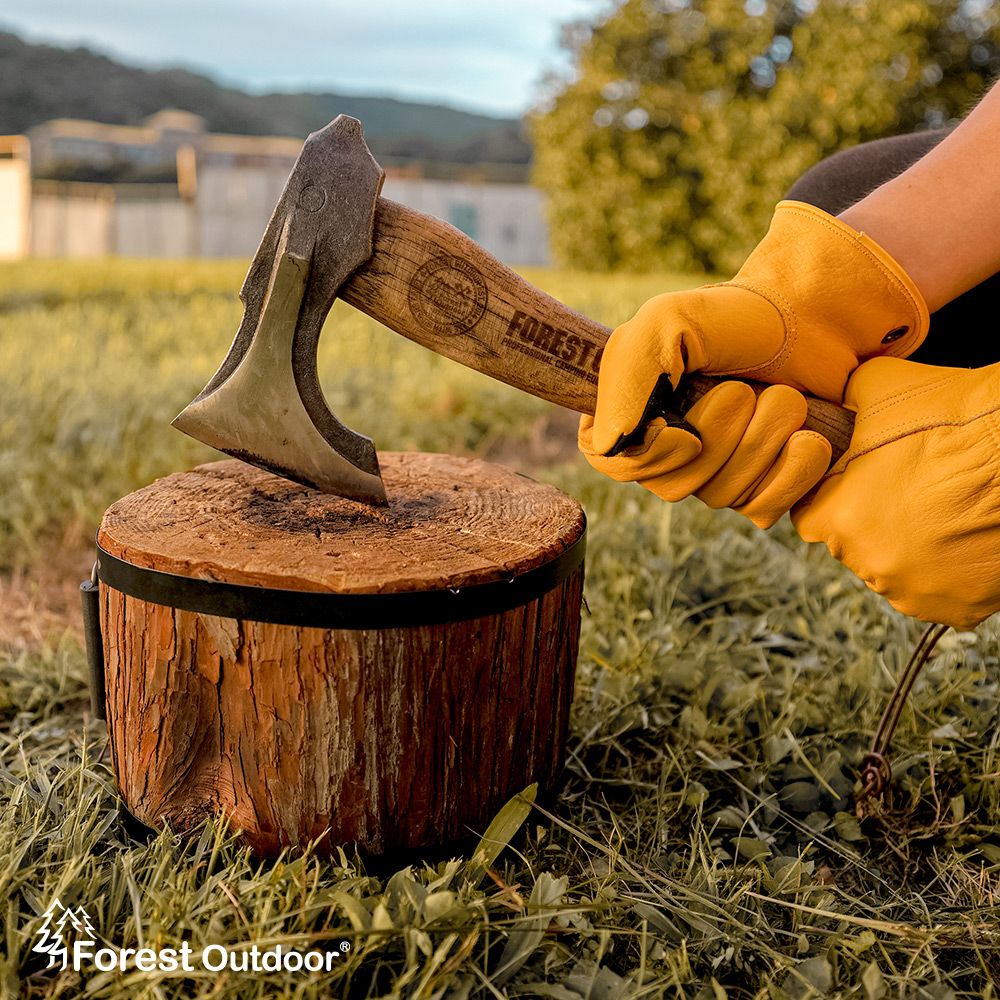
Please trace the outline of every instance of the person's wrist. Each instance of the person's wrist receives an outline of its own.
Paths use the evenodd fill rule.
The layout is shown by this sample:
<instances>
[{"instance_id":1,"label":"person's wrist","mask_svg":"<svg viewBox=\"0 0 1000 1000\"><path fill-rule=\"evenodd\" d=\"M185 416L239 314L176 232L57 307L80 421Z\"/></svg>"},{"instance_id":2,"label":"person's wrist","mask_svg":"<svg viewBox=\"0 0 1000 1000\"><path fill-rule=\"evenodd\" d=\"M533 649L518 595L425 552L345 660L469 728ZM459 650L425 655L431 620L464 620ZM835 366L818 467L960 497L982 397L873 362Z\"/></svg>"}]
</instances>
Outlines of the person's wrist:
<instances>
[{"instance_id":1,"label":"person's wrist","mask_svg":"<svg viewBox=\"0 0 1000 1000\"><path fill-rule=\"evenodd\" d=\"M890 213L866 199L862 200L839 214L837 218L878 245L910 279L919 292L929 313L936 311L954 297L940 282L941 269L939 260L935 261L928 253L930 244L924 238L917 238Z\"/></svg>"}]
</instances>

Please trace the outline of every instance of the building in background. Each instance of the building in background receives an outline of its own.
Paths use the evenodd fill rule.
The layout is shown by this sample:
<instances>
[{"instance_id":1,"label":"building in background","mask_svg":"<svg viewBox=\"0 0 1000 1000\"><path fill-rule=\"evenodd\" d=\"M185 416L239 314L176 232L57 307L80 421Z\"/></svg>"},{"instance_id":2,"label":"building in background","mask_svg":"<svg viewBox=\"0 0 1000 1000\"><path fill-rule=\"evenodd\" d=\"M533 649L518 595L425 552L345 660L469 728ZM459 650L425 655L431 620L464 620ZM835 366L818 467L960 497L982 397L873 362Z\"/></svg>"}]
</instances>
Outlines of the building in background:
<instances>
[{"instance_id":1,"label":"building in background","mask_svg":"<svg viewBox=\"0 0 1000 1000\"><path fill-rule=\"evenodd\" d=\"M32 197L30 173L30 148L28 140L23 136L0 136L0 259L24 256L28 253L30 246L30 208Z\"/></svg>"},{"instance_id":2,"label":"building in background","mask_svg":"<svg viewBox=\"0 0 1000 1000\"><path fill-rule=\"evenodd\" d=\"M302 144L300 139L209 133L199 115L164 109L135 127L60 118L35 127L26 136L0 137L0 257L70 257L116 255L135 257L247 257L253 254ZM498 180L483 168L454 168L448 177L425 177L419 164L387 165L383 195L454 224L500 259L513 264L544 264L550 261L541 192L520 180Z\"/></svg>"}]
</instances>

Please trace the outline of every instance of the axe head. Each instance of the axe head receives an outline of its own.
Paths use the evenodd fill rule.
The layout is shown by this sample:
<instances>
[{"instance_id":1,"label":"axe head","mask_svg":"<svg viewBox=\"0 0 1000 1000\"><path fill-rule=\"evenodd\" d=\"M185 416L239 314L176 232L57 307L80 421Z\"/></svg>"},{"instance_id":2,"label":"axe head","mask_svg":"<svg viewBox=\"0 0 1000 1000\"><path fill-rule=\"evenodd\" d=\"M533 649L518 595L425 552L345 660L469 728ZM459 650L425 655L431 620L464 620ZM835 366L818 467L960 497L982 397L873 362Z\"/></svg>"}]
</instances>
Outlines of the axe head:
<instances>
[{"instance_id":1,"label":"axe head","mask_svg":"<svg viewBox=\"0 0 1000 1000\"><path fill-rule=\"evenodd\" d=\"M229 353L207 386L174 420L172 425L197 439L242 460L320 490L378 505L387 503L373 442L343 425L329 410L317 377L317 347L322 325L343 282L372 255L375 207L385 174L366 147L360 122L342 114L323 129L310 135L297 159L240 290L245 312Z\"/></svg>"}]
</instances>

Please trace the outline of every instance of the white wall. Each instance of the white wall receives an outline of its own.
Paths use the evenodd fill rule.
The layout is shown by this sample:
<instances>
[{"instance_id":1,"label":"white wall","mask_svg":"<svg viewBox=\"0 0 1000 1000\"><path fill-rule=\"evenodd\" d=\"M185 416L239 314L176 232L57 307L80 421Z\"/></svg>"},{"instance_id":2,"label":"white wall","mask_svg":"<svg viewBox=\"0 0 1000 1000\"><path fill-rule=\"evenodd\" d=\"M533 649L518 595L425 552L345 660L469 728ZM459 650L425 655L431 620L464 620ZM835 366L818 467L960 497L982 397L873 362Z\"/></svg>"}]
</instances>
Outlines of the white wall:
<instances>
[{"instance_id":1,"label":"white wall","mask_svg":"<svg viewBox=\"0 0 1000 1000\"><path fill-rule=\"evenodd\" d=\"M31 191L28 161L18 158L0 159L0 258L18 258L24 256L29 248L29 223Z\"/></svg>"},{"instance_id":2,"label":"white wall","mask_svg":"<svg viewBox=\"0 0 1000 1000\"><path fill-rule=\"evenodd\" d=\"M268 221L287 180L288 171L281 167L243 166L236 167L205 165L198 172L197 195L199 254L208 257L250 257L256 251Z\"/></svg>"},{"instance_id":3,"label":"white wall","mask_svg":"<svg viewBox=\"0 0 1000 1000\"><path fill-rule=\"evenodd\" d=\"M129 199L116 202L113 215L111 252L125 257L159 257L178 258L199 256L196 210L194 204L178 199Z\"/></svg>"},{"instance_id":4,"label":"white wall","mask_svg":"<svg viewBox=\"0 0 1000 1000\"><path fill-rule=\"evenodd\" d=\"M43 257L90 257L114 254L129 257L197 257L197 230L194 206L176 197L137 192L126 198L116 198L112 187L105 185L38 183L35 188L31 204L31 253Z\"/></svg>"},{"instance_id":5,"label":"white wall","mask_svg":"<svg viewBox=\"0 0 1000 1000\"><path fill-rule=\"evenodd\" d=\"M382 192L387 197L466 229L480 244L503 261L514 264L545 264L549 262L548 235L541 192L527 185L472 183L389 177ZM255 251L287 178L285 168L203 165L198 176L200 252L205 256L249 256Z\"/></svg>"},{"instance_id":6,"label":"white wall","mask_svg":"<svg viewBox=\"0 0 1000 1000\"><path fill-rule=\"evenodd\" d=\"M114 203L104 185L93 185L93 191L83 191L84 185L73 185L65 188L46 185L44 189L36 188L32 196L31 213L31 254L43 257L86 257L103 255L109 252L112 236L112 219Z\"/></svg>"},{"instance_id":7,"label":"white wall","mask_svg":"<svg viewBox=\"0 0 1000 1000\"><path fill-rule=\"evenodd\" d=\"M544 265L550 262L548 235L544 214L543 197L539 190L524 184L491 184L388 177L383 188L384 196L451 223L464 230L493 255L509 264Z\"/></svg>"}]
</instances>

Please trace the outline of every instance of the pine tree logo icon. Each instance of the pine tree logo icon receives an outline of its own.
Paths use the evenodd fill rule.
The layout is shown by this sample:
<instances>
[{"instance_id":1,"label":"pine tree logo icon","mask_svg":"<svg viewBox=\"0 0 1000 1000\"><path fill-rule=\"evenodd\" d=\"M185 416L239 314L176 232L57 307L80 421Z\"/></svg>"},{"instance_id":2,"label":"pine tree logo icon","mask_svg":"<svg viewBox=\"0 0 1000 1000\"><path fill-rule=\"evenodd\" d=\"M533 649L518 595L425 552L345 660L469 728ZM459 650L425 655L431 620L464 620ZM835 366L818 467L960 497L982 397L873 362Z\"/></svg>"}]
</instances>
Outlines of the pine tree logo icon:
<instances>
[{"instance_id":1,"label":"pine tree logo icon","mask_svg":"<svg viewBox=\"0 0 1000 1000\"><path fill-rule=\"evenodd\" d=\"M88 915L82 905L75 908L65 907L58 898L54 898L42 917L42 924L35 934L39 939L32 947L32 952L49 956L48 969L58 965L63 970L68 967L69 945L71 940L95 944L96 932Z\"/></svg>"}]
</instances>

